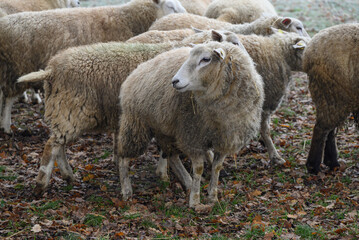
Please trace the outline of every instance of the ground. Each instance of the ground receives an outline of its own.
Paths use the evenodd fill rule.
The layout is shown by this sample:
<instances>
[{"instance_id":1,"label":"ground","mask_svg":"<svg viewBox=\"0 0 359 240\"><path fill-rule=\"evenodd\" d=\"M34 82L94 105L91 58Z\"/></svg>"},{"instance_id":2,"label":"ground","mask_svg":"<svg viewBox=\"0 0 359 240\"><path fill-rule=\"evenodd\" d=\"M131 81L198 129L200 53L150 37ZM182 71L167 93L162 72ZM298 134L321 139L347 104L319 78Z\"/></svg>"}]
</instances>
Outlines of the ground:
<instances>
[{"instance_id":1,"label":"ground","mask_svg":"<svg viewBox=\"0 0 359 240\"><path fill-rule=\"evenodd\" d=\"M308 83L306 74L296 72L293 76L293 83L284 102L272 118L272 135L280 153L287 161L283 167L269 166L266 149L255 139L237 154L226 159L219 186L219 201L213 208L196 211L188 208L186 194L176 179L170 173L170 182L161 182L155 173L158 154L155 147L151 145L146 153L131 163L131 176L134 193L133 201L126 202L121 200L120 187L112 158L112 140L110 132L97 135L86 135L67 147L67 157L75 172L76 182L70 187L63 181L56 167L49 187L42 198L35 198L32 193L44 145L49 136L49 130L43 118L43 104L35 104L17 103L13 110L13 136L0 133L0 236L11 239L167 239L180 238L223 239L359 239L358 213L359 207L359 140L358 131L349 119L340 129L338 135L338 147L340 151L341 167L335 172L325 171L316 176L307 173L304 165L311 141L311 134L315 119L315 110L308 91ZM355 1L295 1L273 0L274 5L281 15L298 17L304 22L311 35L325 27L346 22L359 21L359 3ZM202 201L205 201L209 170L207 166L202 185ZM113 3L120 1L83 1L83 5L89 6ZM190 166L189 161L185 160L185 166Z\"/></svg>"}]
</instances>

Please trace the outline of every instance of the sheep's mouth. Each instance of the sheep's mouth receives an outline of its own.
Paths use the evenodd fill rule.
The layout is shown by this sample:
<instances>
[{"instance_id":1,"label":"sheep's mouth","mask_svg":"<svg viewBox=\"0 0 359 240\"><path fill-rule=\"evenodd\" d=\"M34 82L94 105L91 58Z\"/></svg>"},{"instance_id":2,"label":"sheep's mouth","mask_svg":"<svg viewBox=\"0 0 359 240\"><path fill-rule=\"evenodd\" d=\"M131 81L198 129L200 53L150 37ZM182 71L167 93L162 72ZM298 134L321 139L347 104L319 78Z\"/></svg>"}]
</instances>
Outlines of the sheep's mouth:
<instances>
[{"instance_id":1,"label":"sheep's mouth","mask_svg":"<svg viewBox=\"0 0 359 240\"><path fill-rule=\"evenodd\" d=\"M180 91L186 88L189 84L186 85L182 87L175 86L174 88L178 91Z\"/></svg>"}]
</instances>

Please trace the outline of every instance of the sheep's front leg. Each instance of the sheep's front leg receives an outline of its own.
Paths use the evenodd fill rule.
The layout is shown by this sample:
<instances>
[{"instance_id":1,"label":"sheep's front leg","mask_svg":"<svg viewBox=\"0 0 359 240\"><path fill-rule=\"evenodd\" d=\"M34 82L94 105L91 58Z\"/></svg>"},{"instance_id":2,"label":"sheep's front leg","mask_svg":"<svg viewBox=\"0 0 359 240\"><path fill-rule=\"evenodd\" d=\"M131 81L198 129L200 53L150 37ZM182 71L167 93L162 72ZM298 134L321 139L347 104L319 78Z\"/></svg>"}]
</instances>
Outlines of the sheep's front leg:
<instances>
[{"instance_id":1,"label":"sheep's front leg","mask_svg":"<svg viewBox=\"0 0 359 240\"><path fill-rule=\"evenodd\" d=\"M11 123L11 111L13 104L17 98L15 97L11 97L13 98L6 98L5 101L5 105L3 109L2 114L1 124L0 128L4 129L4 132L9 133L11 133L11 127L10 129Z\"/></svg>"},{"instance_id":2,"label":"sheep's front leg","mask_svg":"<svg viewBox=\"0 0 359 240\"><path fill-rule=\"evenodd\" d=\"M169 182L169 178L167 168L168 170L168 166L167 159L163 157L163 153L161 149L160 154L160 156L156 170L156 175L160 177L162 181L164 181Z\"/></svg>"},{"instance_id":3,"label":"sheep's front leg","mask_svg":"<svg viewBox=\"0 0 359 240\"><path fill-rule=\"evenodd\" d=\"M129 176L129 166L130 158L125 158L121 157L120 159L119 157L119 171L121 187L121 190L123 197L124 200L127 200L131 198L133 193L131 183Z\"/></svg>"},{"instance_id":4,"label":"sheep's front leg","mask_svg":"<svg viewBox=\"0 0 359 240\"><path fill-rule=\"evenodd\" d=\"M191 157L192 162L193 174L191 190L189 198L189 207L195 207L200 204L200 191L201 175L202 177L204 163L203 162L205 157L203 156L199 156L195 157Z\"/></svg>"},{"instance_id":5,"label":"sheep's front leg","mask_svg":"<svg viewBox=\"0 0 359 240\"><path fill-rule=\"evenodd\" d=\"M209 202L212 203L216 203L218 200L218 181L220 172L223 166L224 158L225 160L225 154L215 153L212 165L211 178L208 193Z\"/></svg>"},{"instance_id":6,"label":"sheep's front leg","mask_svg":"<svg viewBox=\"0 0 359 240\"><path fill-rule=\"evenodd\" d=\"M43 195L42 194L48 186L51 175L55 160L59 154L60 150L61 152L61 147L55 145L55 139L54 137L50 137L45 146L42 158L40 164L39 172L36 179L36 185L34 190L34 194L37 196Z\"/></svg>"},{"instance_id":7,"label":"sheep's front leg","mask_svg":"<svg viewBox=\"0 0 359 240\"><path fill-rule=\"evenodd\" d=\"M262 114L261 127L260 132L269 155L270 160L272 164L276 164L281 165L285 163L286 161L282 158L281 158L276 149L271 138L270 133L270 123L269 125L270 118L270 114L267 112L263 112Z\"/></svg>"},{"instance_id":8,"label":"sheep's front leg","mask_svg":"<svg viewBox=\"0 0 359 240\"><path fill-rule=\"evenodd\" d=\"M65 181L67 181L68 184L71 184L75 179L73 173L73 171L66 158L65 147L65 145L60 145L59 148L60 148L58 158L56 159L62 176Z\"/></svg>"},{"instance_id":9,"label":"sheep's front leg","mask_svg":"<svg viewBox=\"0 0 359 240\"><path fill-rule=\"evenodd\" d=\"M2 114L4 106L5 98L4 94L1 88L0 89L0 119L2 122Z\"/></svg>"}]
</instances>

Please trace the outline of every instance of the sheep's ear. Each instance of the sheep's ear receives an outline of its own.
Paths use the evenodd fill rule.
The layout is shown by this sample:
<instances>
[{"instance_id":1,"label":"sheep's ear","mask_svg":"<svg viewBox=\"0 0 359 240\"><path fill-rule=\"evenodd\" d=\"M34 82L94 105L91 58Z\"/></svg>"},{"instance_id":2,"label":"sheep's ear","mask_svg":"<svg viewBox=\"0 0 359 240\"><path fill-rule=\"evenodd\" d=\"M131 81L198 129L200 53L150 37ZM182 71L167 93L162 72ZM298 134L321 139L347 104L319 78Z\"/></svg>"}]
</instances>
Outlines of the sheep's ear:
<instances>
[{"instance_id":1,"label":"sheep's ear","mask_svg":"<svg viewBox=\"0 0 359 240\"><path fill-rule=\"evenodd\" d=\"M196 46L196 44L190 43L189 44L192 48Z\"/></svg>"},{"instance_id":2,"label":"sheep's ear","mask_svg":"<svg viewBox=\"0 0 359 240\"><path fill-rule=\"evenodd\" d=\"M299 49L304 50L307 45L306 44L303 40L301 40L294 45L293 46L294 49Z\"/></svg>"},{"instance_id":3,"label":"sheep's ear","mask_svg":"<svg viewBox=\"0 0 359 240\"><path fill-rule=\"evenodd\" d=\"M282 23L284 27L288 28L289 26L292 22L291 18L285 18L280 22Z\"/></svg>"},{"instance_id":4,"label":"sheep's ear","mask_svg":"<svg viewBox=\"0 0 359 240\"><path fill-rule=\"evenodd\" d=\"M272 27L271 26L271 30L272 30L274 34L277 33L284 34L284 31L283 30Z\"/></svg>"},{"instance_id":5,"label":"sheep's ear","mask_svg":"<svg viewBox=\"0 0 359 240\"><path fill-rule=\"evenodd\" d=\"M213 50L216 55L221 59L224 60L226 55L224 50L222 48L218 48Z\"/></svg>"},{"instance_id":6,"label":"sheep's ear","mask_svg":"<svg viewBox=\"0 0 359 240\"><path fill-rule=\"evenodd\" d=\"M223 40L223 35L220 33L214 30L211 30L211 36L213 41L222 42Z\"/></svg>"},{"instance_id":7,"label":"sheep's ear","mask_svg":"<svg viewBox=\"0 0 359 240\"><path fill-rule=\"evenodd\" d=\"M203 32L203 30L196 28L192 26L191 27L192 29L195 33L199 33Z\"/></svg>"}]
</instances>

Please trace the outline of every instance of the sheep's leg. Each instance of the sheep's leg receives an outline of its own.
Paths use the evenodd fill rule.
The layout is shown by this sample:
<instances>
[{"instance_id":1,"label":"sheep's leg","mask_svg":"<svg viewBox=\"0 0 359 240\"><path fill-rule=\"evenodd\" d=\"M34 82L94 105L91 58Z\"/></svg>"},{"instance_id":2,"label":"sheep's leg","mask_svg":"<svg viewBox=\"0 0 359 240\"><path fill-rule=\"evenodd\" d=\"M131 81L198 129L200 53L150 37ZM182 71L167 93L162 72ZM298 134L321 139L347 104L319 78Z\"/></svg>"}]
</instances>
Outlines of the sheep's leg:
<instances>
[{"instance_id":1,"label":"sheep's leg","mask_svg":"<svg viewBox=\"0 0 359 240\"><path fill-rule=\"evenodd\" d=\"M182 186L184 186L186 190L190 190L192 186L192 179L190 175L183 165L182 161L180 159L178 154L176 155L174 155L169 158L169 163L170 167L176 176L179 181L181 182Z\"/></svg>"},{"instance_id":2,"label":"sheep's leg","mask_svg":"<svg viewBox=\"0 0 359 240\"><path fill-rule=\"evenodd\" d=\"M225 158L225 155L217 153L214 156L212 167L210 184L209 187L208 194L209 202L214 203L218 201L218 181L220 172L223 167L223 162Z\"/></svg>"},{"instance_id":3,"label":"sheep's leg","mask_svg":"<svg viewBox=\"0 0 359 240\"><path fill-rule=\"evenodd\" d=\"M321 171L320 166L323 156L323 155L325 144L329 130L324 129L321 125L321 123L317 120L313 131L313 135L310 149L306 165L308 172L314 174L319 174L317 173Z\"/></svg>"},{"instance_id":4,"label":"sheep's leg","mask_svg":"<svg viewBox=\"0 0 359 240\"><path fill-rule=\"evenodd\" d=\"M340 166L339 162L338 161L338 154L336 140L335 135L335 129L329 132L325 146L324 155L324 164L330 168L332 170L336 169L335 168Z\"/></svg>"},{"instance_id":5,"label":"sheep's leg","mask_svg":"<svg viewBox=\"0 0 359 240\"><path fill-rule=\"evenodd\" d=\"M119 132L118 129L112 134L113 138L113 161L115 164L117 173L120 173L118 172L119 170L119 153L118 144L119 144L118 140L118 136Z\"/></svg>"},{"instance_id":6,"label":"sheep's leg","mask_svg":"<svg viewBox=\"0 0 359 240\"><path fill-rule=\"evenodd\" d=\"M214 154L212 150L208 150L206 153L206 159L207 163L212 165L214 158Z\"/></svg>"},{"instance_id":7,"label":"sheep's leg","mask_svg":"<svg viewBox=\"0 0 359 240\"><path fill-rule=\"evenodd\" d=\"M0 121L2 121L2 115L5 101L5 97L3 92L1 88L0 89Z\"/></svg>"},{"instance_id":8,"label":"sheep's leg","mask_svg":"<svg viewBox=\"0 0 359 240\"><path fill-rule=\"evenodd\" d=\"M35 195L39 196L44 192L47 187L48 186L51 175L55 160L59 154L61 150L61 146L56 146L54 142L56 138L52 136L47 142L45 146L42 158L40 164L39 172L36 179L36 186L34 190Z\"/></svg>"},{"instance_id":9,"label":"sheep's leg","mask_svg":"<svg viewBox=\"0 0 359 240\"><path fill-rule=\"evenodd\" d=\"M204 156L198 156L194 157L191 157L192 161L193 174L191 190L189 198L189 207L195 207L200 204L200 189L201 177L203 172L203 168L204 164L203 165Z\"/></svg>"},{"instance_id":10,"label":"sheep's leg","mask_svg":"<svg viewBox=\"0 0 359 240\"><path fill-rule=\"evenodd\" d=\"M71 184L75 179L73 175L73 171L66 158L65 147L65 145L60 145L59 148L60 148L58 158L56 159L63 179L66 180L68 184Z\"/></svg>"},{"instance_id":11,"label":"sheep's leg","mask_svg":"<svg viewBox=\"0 0 359 240\"><path fill-rule=\"evenodd\" d=\"M13 98L6 98L5 101L5 105L3 109L2 115L1 124L0 128L3 128L5 133L11 133L11 127L10 129L11 123L11 111L13 104L17 98L15 97L11 97Z\"/></svg>"},{"instance_id":12,"label":"sheep's leg","mask_svg":"<svg viewBox=\"0 0 359 240\"><path fill-rule=\"evenodd\" d=\"M163 181L169 182L168 170L168 166L167 159L163 157L163 153L161 149L160 154L160 156L156 170L156 175L158 175L161 179Z\"/></svg>"},{"instance_id":13,"label":"sheep's leg","mask_svg":"<svg viewBox=\"0 0 359 240\"><path fill-rule=\"evenodd\" d=\"M131 183L129 176L129 169L128 171L129 166L130 158L126 158L120 157L119 160L119 171L121 187L121 190L123 197L124 200L127 200L131 198L133 193Z\"/></svg>"},{"instance_id":14,"label":"sheep's leg","mask_svg":"<svg viewBox=\"0 0 359 240\"><path fill-rule=\"evenodd\" d=\"M264 143L267 148L267 149L271 163L274 164L282 165L283 164L286 162L283 158L281 158L276 149L271 138L270 133L270 123L269 125L270 118L270 114L266 112L263 112L262 117L261 123L261 127L260 132L263 139Z\"/></svg>"}]
</instances>

